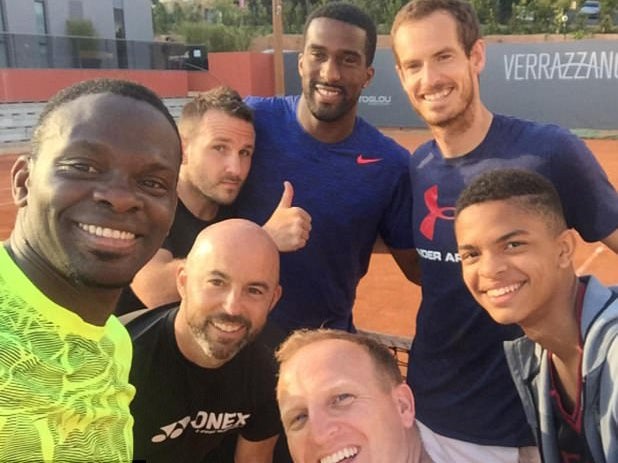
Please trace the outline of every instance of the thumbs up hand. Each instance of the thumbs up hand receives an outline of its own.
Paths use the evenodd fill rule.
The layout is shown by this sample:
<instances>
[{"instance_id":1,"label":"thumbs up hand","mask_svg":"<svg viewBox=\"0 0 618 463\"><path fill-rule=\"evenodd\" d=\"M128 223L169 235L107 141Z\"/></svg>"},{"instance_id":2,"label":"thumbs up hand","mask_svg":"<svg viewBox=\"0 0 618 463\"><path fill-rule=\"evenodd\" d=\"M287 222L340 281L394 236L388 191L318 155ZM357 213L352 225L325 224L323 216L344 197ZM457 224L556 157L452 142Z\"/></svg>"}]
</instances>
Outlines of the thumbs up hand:
<instances>
[{"instance_id":1,"label":"thumbs up hand","mask_svg":"<svg viewBox=\"0 0 618 463\"><path fill-rule=\"evenodd\" d=\"M267 231L278 247L279 251L283 252L294 251L303 248L307 243L311 229L311 217L305 210L299 207L292 206L294 191L292 184L285 180L283 193L279 203L268 221L263 225L263 229Z\"/></svg>"}]
</instances>

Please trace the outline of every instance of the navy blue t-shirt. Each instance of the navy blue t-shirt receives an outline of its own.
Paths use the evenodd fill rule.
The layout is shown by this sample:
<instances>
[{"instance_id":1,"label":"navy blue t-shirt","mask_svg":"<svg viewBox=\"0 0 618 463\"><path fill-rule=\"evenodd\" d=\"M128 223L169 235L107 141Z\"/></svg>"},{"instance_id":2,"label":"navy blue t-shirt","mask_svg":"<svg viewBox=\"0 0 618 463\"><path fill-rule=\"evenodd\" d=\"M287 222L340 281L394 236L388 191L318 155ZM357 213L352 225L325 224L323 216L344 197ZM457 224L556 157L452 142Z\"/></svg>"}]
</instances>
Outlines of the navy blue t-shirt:
<instances>
[{"instance_id":1,"label":"navy blue t-shirt","mask_svg":"<svg viewBox=\"0 0 618 463\"><path fill-rule=\"evenodd\" d=\"M329 144L318 141L303 130L296 117L297 97L280 98L248 98L247 103L255 109L256 147L250 174L236 203L238 215L263 224L270 216L281 199L284 180L290 181L294 188L293 205L304 208L312 217L312 231L307 245L302 250L281 254L281 284L284 289L282 297L270 316L284 331L302 327L326 327L353 330L352 311L357 283L366 272L373 247L378 235L392 248L412 248L411 197L408 170L409 152L358 117L353 133L342 142Z\"/></svg>"},{"instance_id":2,"label":"navy blue t-shirt","mask_svg":"<svg viewBox=\"0 0 618 463\"><path fill-rule=\"evenodd\" d=\"M415 394L417 418L436 433L461 440L487 445L516 446L530 445L534 442L505 360L502 342L523 335L519 327L497 325L477 303L467 290L462 278L453 225L455 201L465 185L481 172L494 168L524 168L538 172L551 180L560 194L568 225L578 230L586 241L602 240L618 227L618 195L592 154L582 141L565 130L554 125L543 125L510 117L495 115L487 136L479 146L467 155L453 159L444 158L435 142L431 141L418 148L411 158L410 174L413 192L414 241L421 258L422 276L422 302L417 318L416 336L412 345L407 378Z\"/></svg>"}]
</instances>

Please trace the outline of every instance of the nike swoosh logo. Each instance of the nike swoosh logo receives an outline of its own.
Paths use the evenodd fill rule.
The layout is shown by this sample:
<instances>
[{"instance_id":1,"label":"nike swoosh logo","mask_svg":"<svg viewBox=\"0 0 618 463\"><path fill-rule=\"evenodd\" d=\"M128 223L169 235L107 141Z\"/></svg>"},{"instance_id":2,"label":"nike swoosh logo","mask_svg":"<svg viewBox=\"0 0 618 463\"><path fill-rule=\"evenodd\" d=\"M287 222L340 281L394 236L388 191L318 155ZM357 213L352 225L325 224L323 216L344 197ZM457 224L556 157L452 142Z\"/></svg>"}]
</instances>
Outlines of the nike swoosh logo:
<instances>
[{"instance_id":1,"label":"nike swoosh logo","mask_svg":"<svg viewBox=\"0 0 618 463\"><path fill-rule=\"evenodd\" d=\"M361 165L364 164L369 164L377 162L382 161L382 158L366 158L361 154L360 153L356 159L357 164Z\"/></svg>"}]
</instances>

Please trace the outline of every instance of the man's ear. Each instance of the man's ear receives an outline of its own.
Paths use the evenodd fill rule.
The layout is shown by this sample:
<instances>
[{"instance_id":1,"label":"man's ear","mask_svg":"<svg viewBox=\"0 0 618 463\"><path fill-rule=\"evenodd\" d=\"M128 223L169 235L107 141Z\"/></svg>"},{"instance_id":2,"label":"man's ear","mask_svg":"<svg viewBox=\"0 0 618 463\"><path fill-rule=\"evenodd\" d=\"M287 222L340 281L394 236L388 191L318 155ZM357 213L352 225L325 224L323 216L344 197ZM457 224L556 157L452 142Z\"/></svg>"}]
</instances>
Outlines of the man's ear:
<instances>
[{"instance_id":1,"label":"man's ear","mask_svg":"<svg viewBox=\"0 0 618 463\"><path fill-rule=\"evenodd\" d=\"M476 72L477 76L481 74L485 66L486 60L486 53L485 44L483 39L478 39L474 44L471 49L470 54L470 61L473 67Z\"/></svg>"},{"instance_id":2,"label":"man's ear","mask_svg":"<svg viewBox=\"0 0 618 463\"><path fill-rule=\"evenodd\" d=\"M187 152L189 144L188 137L181 135L181 165L187 163Z\"/></svg>"},{"instance_id":3,"label":"man's ear","mask_svg":"<svg viewBox=\"0 0 618 463\"><path fill-rule=\"evenodd\" d=\"M400 82L403 88L404 87L405 89L405 82L403 70L399 64L396 64L395 67L396 72Z\"/></svg>"},{"instance_id":4,"label":"man's ear","mask_svg":"<svg viewBox=\"0 0 618 463\"><path fill-rule=\"evenodd\" d=\"M277 285L277 287L274 292L272 301L268 311L270 313L281 297L282 293L282 289L281 285Z\"/></svg>"},{"instance_id":5,"label":"man's ear","mask_svg":"<svg viewBox=\"0 0 618 463\"><path fill-rule=\"evenodd\" d=\"M178 267L176 274L176 283L177 289L181 299L184 299L186 294L186 282L187 278L186 271L185 266L186 268L186 258Z\"/></svg>"},{"instance_id":6,"label":"man's ear","mask_svg":"<svg viewBox=\"0 0 618 463\"><path fill-rule=\"evenodd\" d=\"M367 79L363 85L362 88L365 88L369 86L375 74L375 68L371 66L370 65L367 69Z\"/></svg>"},{"instance_id":7,"label":"man's ear","mask_svg":"<svg viewBox=\"0 0 618 463\"><path fill-rule=\"evenodd\" d=\"M300 77L302 78L303 76L302 66L303 58L303 54L302 52L298 54L297 67L298 72Z\"/></svg>"},{"instance_id":8,"label":"man's ear","mask_svg":"<svg viewBox=\"0 0 618 463\"><path fill-rule=\"evenodd\" d=\"M558 259L558 263L560 268L568 268L572 266L574 251L575 253L576 244L577 240L575 235L575 231L571 229L566 229L559 234L556 238L558 244L559 254Z\"/></svg>"},{"instance_id":9,"label":"man's ear","mask_svg":"<svg viewBox=\"0 0 618 463\"><path fill-rule=\"evenodd\" d=\"M413 427L415 420L415 407L413 394L409 386L405 383L401 383L394 387L391 393L403 424L407 428Z\"/></svg>"},{"instance_id":10,"label":"man's ear","mask_svg":"<svg viewBox=\"0 0 618 463\"><path fill-rule=\"evenodd\" d=\"M11 188L13 200L15 205L20 208L26 206L30 183L30 175L33 161L30 155L20 155L11 168Z\"/></svg>"}]
</instances>

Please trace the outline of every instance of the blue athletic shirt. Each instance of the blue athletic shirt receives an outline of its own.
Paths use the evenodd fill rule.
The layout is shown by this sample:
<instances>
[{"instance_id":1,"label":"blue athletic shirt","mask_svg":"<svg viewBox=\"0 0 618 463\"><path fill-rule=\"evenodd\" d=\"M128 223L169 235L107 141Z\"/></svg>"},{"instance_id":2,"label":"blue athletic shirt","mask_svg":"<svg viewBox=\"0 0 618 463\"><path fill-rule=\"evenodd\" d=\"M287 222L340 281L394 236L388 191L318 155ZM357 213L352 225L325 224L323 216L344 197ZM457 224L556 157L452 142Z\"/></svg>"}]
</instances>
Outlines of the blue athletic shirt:
<instances>
[{"instance_id":1,"label":"blue athletic shirt","mask_svg":"<svg viewBox=\"0 0 618 463\"><path fill-rule=\"evenodd\" d=\"M342 142L329 144L320 142L305 132L297 120L296 112L299 96L279 98L248 98L247 103L255 109L256 147L249 176L236 203L238 214L262 224L268 219L280 201L285 180L291 181L294 188L293 206L304 208L312 217L312 230L307 245L301 250L281 254L281 284L284 289L282 298L269 317L285 330L303 327L328 327L353 331L352 309L358 282L366 272L374 243L379 234L388 246L395 248L412 248L411 197L408 170L410 153L360 118L356 119L353 133Z\"/></svg>"},{"instance_id":2,"label":"blue athletic shirt","mask_svg":"<svg viewBox=\"0 0 618 463\"><path fill-rule=\"evenodd\" d=\"M449 437L484 445L518 446L531 445L533 440L505 360L502 342L523 335L517 326L502 326L494 322L469 294L462 279L453 226L455 201L466 184L479 173L494 168L523 168L533 170L547 177L556 187L561 197L568 225L576 229L586 241L596 241L606 237L618 227L618 195L592 154L583 142L566 130L554 125L545 125L495 114L488 135L479 146L467 155L454 159L445 159L433 140L418 148L411 158L410 174L413 187L413 213L415 245L421 258L423 284L421 305L417 317L416 336L412 345L407 378L415 394L417 418L435 432Z\"/></svg>"}]
</instances>

